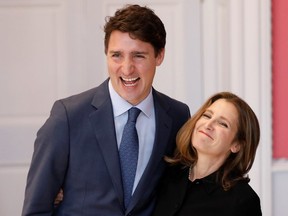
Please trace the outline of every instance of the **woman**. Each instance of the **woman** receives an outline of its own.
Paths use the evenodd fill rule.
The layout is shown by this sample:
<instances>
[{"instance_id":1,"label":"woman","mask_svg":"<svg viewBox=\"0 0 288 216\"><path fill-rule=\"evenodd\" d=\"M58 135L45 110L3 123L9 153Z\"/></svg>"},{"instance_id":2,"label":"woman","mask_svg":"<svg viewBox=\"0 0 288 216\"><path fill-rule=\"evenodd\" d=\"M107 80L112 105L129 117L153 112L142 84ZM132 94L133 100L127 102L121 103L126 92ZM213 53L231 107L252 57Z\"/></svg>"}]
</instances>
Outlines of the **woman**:
<instances>
[{"instance_id":1,"label":"woman","mask_svg":"<svg viewBox=\"0 0 288 216\"><path fill-rule=\"evenodd\" d=\"M247 103L237 96L228 92L222 92L210 97L192 118L179 130L177 137L177 150L172 158L166 157L165 160L171 164L165 174L160 185L158 199L154 215L157 216L183 216L187 215L192 216L251 216L258 216L262 215L261 211L260 200L258 196L248 183L250 180L247 175L253 164L260 136L260 131L257 117Z\"/></svg>"}]
</instances>

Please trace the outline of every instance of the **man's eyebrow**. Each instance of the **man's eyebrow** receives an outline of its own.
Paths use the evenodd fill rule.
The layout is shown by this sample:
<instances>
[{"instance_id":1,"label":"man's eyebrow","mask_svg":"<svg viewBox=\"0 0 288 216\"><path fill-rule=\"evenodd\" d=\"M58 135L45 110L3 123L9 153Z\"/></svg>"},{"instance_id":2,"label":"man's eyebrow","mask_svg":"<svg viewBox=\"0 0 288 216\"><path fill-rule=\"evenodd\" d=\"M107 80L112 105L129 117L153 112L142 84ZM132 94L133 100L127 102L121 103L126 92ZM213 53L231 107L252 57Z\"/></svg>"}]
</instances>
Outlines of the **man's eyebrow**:
<instances>
[{"instance_id":1,"label":"man's eyebrow","mask_svg":"<svg viewBox=\"0 0 288 216\"><path fill-rule=\"evenodd\" d=\"M110 50L109 53L120 53L121 51L114 50Z\"/></svg>"},{"instance_id":2,"label":"man's eyebrow","mask_svg":"<svg viewBox=\"0 0 288 216\"><path fill-rule=\"evenodd\" d=\"M132 51L132 53L143 54L147 54L149 52L143 51Z\"/></svg>"},{"instance_id":3,"label":"man's eyebrow","mask_svg":"<svg viewBox=\"0 0 288 216\"><path fill-rule=\"evenodd\" d=\"M149 53L146 51L132 51L131 54L134 55L139 55L139 54L143 55L147 55ZM122 53L122 51L118 50L110 50L108 53L112 54L117 53Z\"/></svg>"},{"instance_id":4,"label":"man's eyebrow","mask_svg":"<svg viewBox=\"0 0 288 216\"><path fill-rule=\"evenodd\" d=\"M130 53L133 55L148 55L148 52L144 51L134 51Z\"/></svg>"}]
</instances>

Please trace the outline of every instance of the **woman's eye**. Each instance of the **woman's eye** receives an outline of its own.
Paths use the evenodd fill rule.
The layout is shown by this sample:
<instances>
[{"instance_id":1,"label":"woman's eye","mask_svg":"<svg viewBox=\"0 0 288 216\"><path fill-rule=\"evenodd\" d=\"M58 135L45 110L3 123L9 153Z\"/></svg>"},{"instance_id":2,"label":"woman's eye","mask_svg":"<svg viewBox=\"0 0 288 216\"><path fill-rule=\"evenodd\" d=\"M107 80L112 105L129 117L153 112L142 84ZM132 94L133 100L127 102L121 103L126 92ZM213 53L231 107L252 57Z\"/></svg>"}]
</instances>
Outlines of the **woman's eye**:
<instances>
[{"instance_id":1,"label":"woman's eye","mask_svg":"<svg viewBox=\"0 0 288 216\"><path fill-rule=\"evenodd\" d=\"M212 117L208 114L204 113L201 115L206 118L210 118Z\"/></svg>"},{"instance_id":2,"label":"woman's eye","mask_svg":"<svg viewBox=\"0 0 288 216\"><path fill-rule=\"evenodd\" d=\"M224 128L228 128L228 125L224 122L219 122L220 125L226 127Z\"/></svg>"}]
</instances>

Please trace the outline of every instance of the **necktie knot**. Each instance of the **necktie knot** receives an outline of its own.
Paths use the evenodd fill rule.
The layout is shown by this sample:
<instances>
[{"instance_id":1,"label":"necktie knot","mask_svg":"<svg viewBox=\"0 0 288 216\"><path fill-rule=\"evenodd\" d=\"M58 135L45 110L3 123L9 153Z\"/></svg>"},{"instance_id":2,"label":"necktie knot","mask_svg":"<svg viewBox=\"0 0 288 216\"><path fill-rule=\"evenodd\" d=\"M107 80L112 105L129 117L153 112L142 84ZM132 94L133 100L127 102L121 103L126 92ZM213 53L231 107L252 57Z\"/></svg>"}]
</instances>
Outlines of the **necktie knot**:
<instances>
[{"instance_id":1,"label":"necktie knot","mask_svg":"<svg viewBox=\"0 0 288 216\"><path fill-rule=\"evenodd\" d=\"M129 109L128 112L128 122L133 122L135 123L141 111L141 110L135 107L133 107Z\"/></svg>"}]
</instances>

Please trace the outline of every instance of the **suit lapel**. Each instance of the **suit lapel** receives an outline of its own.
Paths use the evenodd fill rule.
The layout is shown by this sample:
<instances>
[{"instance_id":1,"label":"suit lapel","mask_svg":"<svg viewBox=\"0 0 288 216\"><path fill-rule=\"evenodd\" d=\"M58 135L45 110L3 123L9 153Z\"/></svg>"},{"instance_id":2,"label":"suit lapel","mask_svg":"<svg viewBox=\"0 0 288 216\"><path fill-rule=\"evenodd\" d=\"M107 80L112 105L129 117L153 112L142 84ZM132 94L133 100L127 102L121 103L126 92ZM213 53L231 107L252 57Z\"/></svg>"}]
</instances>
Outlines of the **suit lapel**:
<instances>
[{"instance_id":1,"label":"suit lapel","mask_svg":"<svg viewBox=\"0 0 288 216\"><path fill-rule=\"evenodd\" d=\"M113 183L115 190L118 195L121 205L123 205L123 194L121 172L119 161L119 157L114 125L113 110L108 88L108 79L103 84L99 86L93 99L92 104L96 109L93 113L90 114L90 121L94 128L95 134L109 173ZM169 135L172 127L172 119L167 113L170 106L164 102L154 89L153 92L155 112L156 128L155 134L156 133L153 150L147 166L135 191L129 206L127 212L131 211L139 201L141 199L146 200L155 186L156 182L150 182L151 176L159 175L159 164L163 159L169 139Z\"/></svg>"},{"instance_id":2,"label":"suit lapel","mask_svg":"<svg viewBox=\"0 0 288 216\"><path fill-rule=\"evenodd\" d=\"M118 195L120 203L123 204L123 193L121 176L119 160L118 149L115 132L112 103L109 95L108 86L108 80L99 86L93 99L92 104L96 109L92 114L91 112L90 119L92 124L94 128L95 134L109 173L113 183L115 190Z\"/></svg>"},{"instance_id":3,"label":"suit lapel","mask_svg":"<svg viewBox=\"0 0 288 216\"><path fill-rule=\"evenodd\" d=\"M172 121L171 117L166 113L169 107L166 103L162 101L160 97L155 94L157 93L153 90L154 103L156 124L155 139L152 153L146 168L141 178L135 191L130 204L127 211L130 211L137 204L140 199L146 200L148 195L151 194L151 190L156 186L153 181L151 183L151 177L159 175L159 163L163 160L163 156L165 153L168 142L169 136L172 126Z\"/></svg>"}]
</instances>

